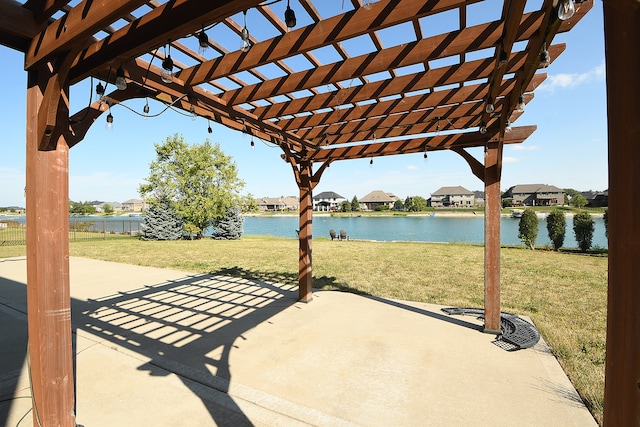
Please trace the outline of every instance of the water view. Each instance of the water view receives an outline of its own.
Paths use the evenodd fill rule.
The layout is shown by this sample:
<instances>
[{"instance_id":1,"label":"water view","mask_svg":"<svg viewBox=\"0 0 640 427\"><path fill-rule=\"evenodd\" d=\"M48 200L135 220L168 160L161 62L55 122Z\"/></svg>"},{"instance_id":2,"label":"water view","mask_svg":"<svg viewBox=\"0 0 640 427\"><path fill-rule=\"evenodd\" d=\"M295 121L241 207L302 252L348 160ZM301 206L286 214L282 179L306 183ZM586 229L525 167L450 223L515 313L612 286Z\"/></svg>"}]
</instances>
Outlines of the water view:
<instances>
[{"instance_id":1,"label":"water view","mask_svg":"<svg viewBox=\"0 0 640 427\"><path fill-rule=\"evenodd\" d=\"M313 237L329 237L329 230L346 229L350 239L385 241L414 241L482 244L484 240L484 219L482 215L471 217L437 216L359 217L336 217L315 215L313 222ZM296 231L299 227L298 216L257 216L245 218L244 231L245 235L270 235L284 237L296 237ZM501 242L505 245L523 245L518 236L519 218L503 217L501 221ZM592 247L608 248L603 218L594 218L595 226ZM574 237L571 218L567 218L567 223L564 247L571 248L579 247ZM545 219L540 219L537 245L551 244L547 232Z\"/></svg>"},{"instance_id":2,"label":"water view","mask_svg":"<svg viewBox=\"0 0 640 427\"><path fill-rule=\"evenodd\" d=\"M313 226L313 237L329 237L329 232L332 228L338 232L342 229L346 230L350 239L355 240L390 241L409 241L483 244L484 240L484 219L482 215L465 217L441 215L429 216L389 216L335 217L320 214L314 215ZM299 227L299 218L295 215L283 216L245 216L244 235L268 235L280 237L296 238L296 231ZM87 216L71 218L72 222L92 223L89 231L124 234L140 234L143 217L120 217ZM519 218L501 217L501 242L505 245L523 245L518 236ZM603 218L594 216L595 226L592 248L608 248ZM563 247L574 248L578 246L575 240L572 225L572 218L567 218L566 235ZM545 220L540 218L538 237L536 242L538 246L550 245ZM0 220L4 219L24 221L24 217L0 216Z\"/></svg>"}]
</instances>

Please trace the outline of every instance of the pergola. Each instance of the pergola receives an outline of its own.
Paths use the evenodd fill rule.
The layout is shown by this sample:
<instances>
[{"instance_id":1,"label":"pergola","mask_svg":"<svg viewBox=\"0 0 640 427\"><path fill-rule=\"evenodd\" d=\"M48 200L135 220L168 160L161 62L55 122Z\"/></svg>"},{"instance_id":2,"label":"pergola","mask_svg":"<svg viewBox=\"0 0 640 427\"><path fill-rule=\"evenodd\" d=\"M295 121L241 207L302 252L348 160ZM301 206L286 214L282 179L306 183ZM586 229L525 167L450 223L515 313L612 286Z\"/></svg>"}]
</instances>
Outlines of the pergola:
<instances>
[{"instance_id":1,"label":"pergola","mask_svg":"<svg viewBox=\"0 0 640 427\"><path fill-rule=\"evenodd\" d=\"M0 43L24 53L27 74L27 255L29 339L34 401L41 425L75 425L71 336L68 248L68 149L79 143L99 115L110 121L110 106L136 98L151 98L280 146L283 159L291 165L300 192L299 299L312 300L312 193L325 169L334 161L451 149L463 157L485 186L485 331L496 332L500 330L500 182L504 144L521 143L535 130L535 126L513 126L538 85L547 77L543 71L566 47L552 42L556 33L568 31L593 7L593 1L553 0L504 0L497 20L468 26L467 19L481 0L342 0L342 13L326 16L326 0L220 0L215 3L195 0L112 0L107 2L55 0L0 0ZM638 357L640 317L633 303L640 304L640 292L633 282L640 253L640 228L633 225L632 213L638 199L621 195L622 188L640 197L638 130L637 126L640 65L640 3L636 0L604 0L608 75L610 175L610 263L605 419L607 425L634 425L640 421L640 361ZM69 111L69 88L91 77L100 98L80 111ZM446 16L458 23L445 32L433 35L424 22ZM484 147L484 159L476 159L467 149ZM229 38L234 38L237 49L225 48Z\"/></svg>"}]
</instances>

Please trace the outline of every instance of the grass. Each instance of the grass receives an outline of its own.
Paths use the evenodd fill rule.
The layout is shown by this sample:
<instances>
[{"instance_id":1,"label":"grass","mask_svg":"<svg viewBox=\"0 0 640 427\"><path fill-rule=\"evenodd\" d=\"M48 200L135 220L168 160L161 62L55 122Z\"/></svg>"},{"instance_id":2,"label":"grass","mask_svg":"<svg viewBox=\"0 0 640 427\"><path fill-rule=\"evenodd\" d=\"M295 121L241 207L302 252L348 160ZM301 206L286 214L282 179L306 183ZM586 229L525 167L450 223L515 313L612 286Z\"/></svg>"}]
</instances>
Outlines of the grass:
<instances>
[{"instance_id":1,"label":"grass","mask_svg":"<svg viewBox=\"0 0 640 427\"><path fill-rule=\"evenodd\" d=\"M532 251L519 248L503 248L501 255L502 293L502 309L531 317L597 421L602 424L604 385L607 261L604 255L588 255L572 252ZM453 306L483 307L483 246L456 244L345 242L315 239L313 243L314 281L316 287ZM76 242L70 244L71 255L139 265L179 269L194 272L224 273L297 284L298 246L297 240L252 235L239 241L217 241L213 240L162 242L144 241L134 239ZM25 247L0 247L0 257L24 255Z\"/></svg>"}]
</instances>

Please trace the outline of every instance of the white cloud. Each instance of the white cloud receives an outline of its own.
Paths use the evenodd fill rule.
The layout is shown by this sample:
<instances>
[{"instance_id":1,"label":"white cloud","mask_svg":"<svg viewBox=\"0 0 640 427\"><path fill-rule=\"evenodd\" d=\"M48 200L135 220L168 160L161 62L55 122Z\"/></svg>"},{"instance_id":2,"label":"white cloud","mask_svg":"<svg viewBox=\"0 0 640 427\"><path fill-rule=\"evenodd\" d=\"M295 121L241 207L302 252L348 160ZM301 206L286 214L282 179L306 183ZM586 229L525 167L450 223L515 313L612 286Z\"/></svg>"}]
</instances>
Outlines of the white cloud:
<instances>
[{"instance_id":1,"label":"white cloud","mask_svg":"<svg viewBox=\"0 0 640 427\"><path fill-rule=\"evenodd\" d=\"M407 165L407 170L419 170L419 167L418 167L414 165L409 165L408 167Z\"/></svg>"},{"instance_id":2,"label":"white cloud","mask_svg":"<svg viewBox=\"0 0 640 427\"><path fill-rule=\"evenodd\" d=\"M514 163L519 162L519 159L515 157L505 156L503 158L503 163Z\"/></svg>"},{"instance_id":3,"label":"white cloud","mask_svg":"<svg viewBox=\"0 0 640 427\"><path fill-rule=\"evenodd\" d=\"M524 151L528 150L533 151L538 149L539 147L535 145L529 145L515 144L510 146L510 149L514 151Z\"/></svg>"},{"instance_id":4,"label":"white cloud","mask_svg":"<svg viewBox=\"0 0 640 427\"><path fill-rule=\"evenodd\" d=\"M553 92L560 89L574 88L580 85L594 81L604 81L606 70L604 60L602 63L594 68L583 73L574 73L570 74L564 73L553 75L549 75L548 79L537 89L541 91Z\"/></svg>"}]
</instances>

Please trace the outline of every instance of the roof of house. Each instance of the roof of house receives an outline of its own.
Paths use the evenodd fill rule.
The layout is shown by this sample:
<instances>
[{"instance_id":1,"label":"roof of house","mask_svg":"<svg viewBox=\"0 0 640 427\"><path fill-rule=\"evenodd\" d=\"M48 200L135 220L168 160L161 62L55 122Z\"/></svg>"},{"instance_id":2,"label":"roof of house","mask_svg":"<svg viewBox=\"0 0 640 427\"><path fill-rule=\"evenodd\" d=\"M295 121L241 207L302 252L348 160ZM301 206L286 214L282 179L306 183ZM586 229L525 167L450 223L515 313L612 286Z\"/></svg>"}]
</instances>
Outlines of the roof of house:
<instances>
[{"instance_id":1,"label":"roof of house","mask_svg":"<svg viewBox=\"0 0 640 427\"><path fill-rule=\"evenodd\" d=\"M345 199L344 197L334 192L330 191L326 191L314 196L313 197L314 200L327 199Z\"/></svg>"},{"instance_id":2,"label":"roof of house","mask_svg":"<svg viewBox=\"0 0 640 427\"><path fill-rule=\"evenodd\" d=\"M564 191L556 186L545 184L522 184L510 187L508 191L512 193L563 193Z\"/></svg>"},{"instance_id":3,"label":"roof of house","mask_svg":"<svg viewBox=\"0 0 640 427\"><path fill-rule=\"evenodd\" d=\"M139 199L130 199L122 203L125 204L139 204L143 203L143 200Z\"/></svg>"},{"instance_id":4,"label":"roof of house","mask_svg":"<svg viewBox=\"0 0 640 427\"><path fill-rule=\"evenodd\" d=\"M443 195L441 196L448 195L474 195L474 192L470 191L465 188L461 186L453 186L449 187L442 187L432 194L432 196L434 195L438 196Z\"/></svg>"},{"instance_id":5,"label":"roof of house","mask_svg":"<svg viewBox=\"0 0 640 427\"><path fill-rule=\"evenodd\" d=\"M358 201L364 203L384 203L395 202L399 198L391 193L386 193L380 190L375 190L365 196Z\"/></svg>"}]
</instances>

